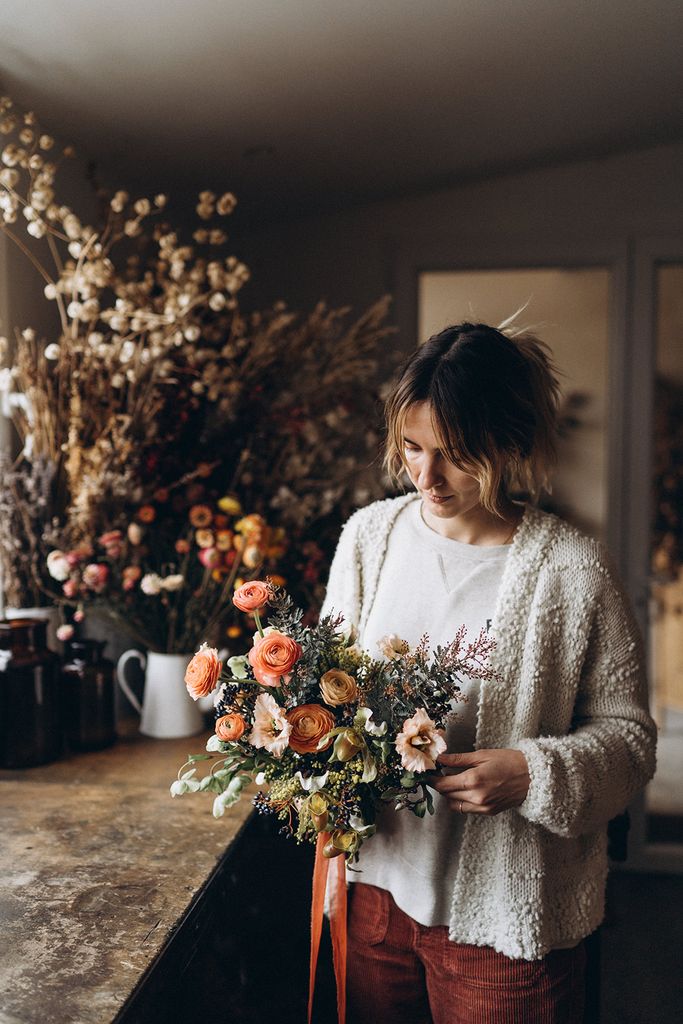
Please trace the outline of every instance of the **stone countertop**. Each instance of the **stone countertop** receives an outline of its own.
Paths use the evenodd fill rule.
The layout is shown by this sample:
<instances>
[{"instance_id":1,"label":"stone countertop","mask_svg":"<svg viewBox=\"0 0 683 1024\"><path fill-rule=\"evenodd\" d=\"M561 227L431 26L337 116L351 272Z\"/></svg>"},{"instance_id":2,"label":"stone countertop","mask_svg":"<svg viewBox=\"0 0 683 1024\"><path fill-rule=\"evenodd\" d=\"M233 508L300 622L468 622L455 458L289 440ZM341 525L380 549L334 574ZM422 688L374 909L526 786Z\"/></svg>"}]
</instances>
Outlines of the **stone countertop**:
<instances>
[{"instance_id":1,"label":"stone countertop","mask_svg":"<svg viewBox=\"0 0 683 1024\"><path fill-rule=\"evenodd\" d=\"M189 753L202 753L210 733L182 740L152 740L128 728L113 747L98 752L70 755L52 764L24 770L0 770L0 1024L109 1024L200 892L252 810L250 799L244 799L217 821L211 815L212 792L170 798L169 787ZM198 764L198 776L204 774L204 763Z\"/></svg>"}]
</instances>

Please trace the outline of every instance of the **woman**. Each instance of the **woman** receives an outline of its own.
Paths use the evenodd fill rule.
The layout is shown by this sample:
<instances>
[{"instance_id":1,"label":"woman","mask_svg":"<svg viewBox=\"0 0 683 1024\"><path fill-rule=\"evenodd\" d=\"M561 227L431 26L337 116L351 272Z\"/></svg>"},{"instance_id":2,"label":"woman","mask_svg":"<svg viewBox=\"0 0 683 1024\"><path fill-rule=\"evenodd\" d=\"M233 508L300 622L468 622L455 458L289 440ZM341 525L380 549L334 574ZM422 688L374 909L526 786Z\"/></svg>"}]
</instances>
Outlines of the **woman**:
<instances>
[{"instance_id":1,"label":"woman","mask_svg":"<svg viewBox=\"0 0 683 1024\"><path fill-rule=\"evenodd\" d=\"M383 811L377 835L363 847L357 872L350 872L348 995L351 1022L465 1024L477 1022L581 1022L583 1010L585 939L602 921L607 870L606 824L654 774L656 728L647 711L647 690L639 638L620 587L601 546L557 517L512 499L516 488L537 495L554 458L559 385L543 345L529 335L513 337L486 325L465 323L442 330L413 354L387 403L386 466L396 477L403 469L416 491L358 510L344 527L331 569L323 614L333 609L359 628L360 645L376 656L391 633L415 645L426 631L433 646L450 641L463 622L473 640L482 628L493 632L497 645L491 661L496 678L480 684L468 680L447 734L448 748L434 777L435 815L421 820L405 812Z\"/></svg>"}]
</instances>

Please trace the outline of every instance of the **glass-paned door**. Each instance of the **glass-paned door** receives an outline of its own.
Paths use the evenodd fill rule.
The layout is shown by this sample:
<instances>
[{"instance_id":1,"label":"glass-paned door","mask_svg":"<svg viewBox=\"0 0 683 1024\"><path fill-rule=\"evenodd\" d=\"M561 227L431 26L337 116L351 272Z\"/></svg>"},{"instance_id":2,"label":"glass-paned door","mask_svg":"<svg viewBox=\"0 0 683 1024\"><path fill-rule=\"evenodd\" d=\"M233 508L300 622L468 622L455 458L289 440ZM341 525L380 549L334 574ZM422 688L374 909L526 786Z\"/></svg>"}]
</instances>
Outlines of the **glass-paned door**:
<instances>
[{"instance_id":1,"label":"glass-paned door","mask_svg":"<svg viewBox=\"0 0 683 1024\"><path fill-rule=\"evenodd\" d=\"M652 710L659 727L657 772L646 792L646 842L683 845L683 266L682 262L656 264L654 288L654 394L652 425L652 482L650 530L649 645Z\"/></svg>"},{"instance_id":2,"label":"glass-paned door","mask_svg":"<svg viewBox=\"0 0 683 1024\"><path fill-rule=\"evenodd\" d=\"M562 399L562 433L552 494L543 499L543 507L556 512L598 538L607 540L608 471L608 444L609 358L611 270L603 267L557 268L458 271L425 271L418 278L418 331L421 342L450 324L466 321L498 325L520 309L514 324L527 328L548 344L561 375Z\"/></svg>"}]
</instances>

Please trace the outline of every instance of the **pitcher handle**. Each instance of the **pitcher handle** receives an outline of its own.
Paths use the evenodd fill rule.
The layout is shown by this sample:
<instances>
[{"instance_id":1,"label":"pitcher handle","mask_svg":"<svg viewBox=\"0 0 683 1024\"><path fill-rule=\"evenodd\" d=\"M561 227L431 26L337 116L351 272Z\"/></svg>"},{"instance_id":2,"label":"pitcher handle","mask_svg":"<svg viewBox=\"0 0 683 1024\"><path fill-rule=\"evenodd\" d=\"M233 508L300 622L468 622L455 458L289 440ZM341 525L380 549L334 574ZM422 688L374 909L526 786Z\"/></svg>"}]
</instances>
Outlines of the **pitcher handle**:
<instances>
[{"instance_id":1,"label":"pitcher handle","mask_svg":"<svg viewBox=\"0 0 683 1024\"><path fill-rule=\"evenodd\" d=\"M116 677L119 685L135 710L141 715L142 713L142 707L140 702L128 683L125 677L125 669L128 662L131 658L137 658L139 661L143 670L146 668L147 659L146 654L136 649L129 649L121 655L117 662L116 671Z\"/></svg>"}]
</instances>

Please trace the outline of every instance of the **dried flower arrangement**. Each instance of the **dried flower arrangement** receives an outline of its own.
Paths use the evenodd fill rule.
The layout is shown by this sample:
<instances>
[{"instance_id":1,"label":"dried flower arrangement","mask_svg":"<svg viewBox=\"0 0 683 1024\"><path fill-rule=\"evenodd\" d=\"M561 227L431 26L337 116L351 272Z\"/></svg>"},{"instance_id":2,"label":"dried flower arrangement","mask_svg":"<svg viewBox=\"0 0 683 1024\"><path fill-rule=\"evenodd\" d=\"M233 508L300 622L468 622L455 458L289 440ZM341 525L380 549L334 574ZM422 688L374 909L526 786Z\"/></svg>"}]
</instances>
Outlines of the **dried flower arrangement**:
<instances>
[{"instance_id":1,"label":"dried flower arrangement","mask_svg":"<svg viewBox=\"0 0 683 1024\"><path fill-rule=\"evenodd\" d=\"M221 223L234 210L235 196L202 191L196 209L198 224L188 245L169 221L166 195L133 200L122 190L108 196L102 227L93 227L59 201L57 179L62 162L74 153L69 146L54 160L55 141L41 129L34 114L18 115L8 97L0 100L0 133L8 138L0 156L0 229L23 253L43 278L45 298L55 305L60 325L57 339L45 344L30 327L17 331L12 354L5 339L0 384L24 448L12 464L2 455L0 552L8 601L33 604L40 593L80 607L103 597L79 579L78 593L70 597L47 570L46 555L53 548L66 553L97 548L97 538L128 527L142 506L153 507L158 520L181 527L189 505L158 498L194 481L205 488L204 502L231 495L243 508L287 530L291 567L313 588L325 573L324 525L383 492L378 474L363 473L369 456L356 457L350 445L360 419L368 424L367 447L375 455L377 352L391 330L385 324L388 302L384 298L352 325L346 323L348 310L328 310L322 303L308 316L298 316L281 303L263 313L243 314L236 298L250 274L244 263L226 250L227 237Z\"/></svg>"}]
</instances>

